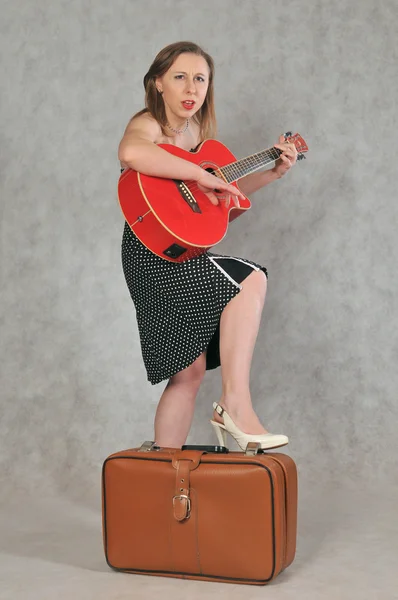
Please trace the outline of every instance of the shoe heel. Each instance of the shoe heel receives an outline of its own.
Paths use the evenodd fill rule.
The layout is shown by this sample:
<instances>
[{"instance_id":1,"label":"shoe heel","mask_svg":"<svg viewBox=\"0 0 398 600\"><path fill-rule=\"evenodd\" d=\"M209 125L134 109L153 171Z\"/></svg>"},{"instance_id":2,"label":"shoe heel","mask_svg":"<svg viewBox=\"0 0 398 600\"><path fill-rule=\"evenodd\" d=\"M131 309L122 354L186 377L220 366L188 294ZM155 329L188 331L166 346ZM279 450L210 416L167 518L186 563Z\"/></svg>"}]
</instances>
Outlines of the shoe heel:
<instances>
[{"instance_id":1,"label":"shoe heel","mask_svg":"<svg viewBox=\"0 0 398 600\"><path fill-rule=\"evenodd\" d=\"M217 437L220 445L223 446L227 447L227 433L218 423L214 421L210 421L213 427Z\"/></svg>"}]
</instances>

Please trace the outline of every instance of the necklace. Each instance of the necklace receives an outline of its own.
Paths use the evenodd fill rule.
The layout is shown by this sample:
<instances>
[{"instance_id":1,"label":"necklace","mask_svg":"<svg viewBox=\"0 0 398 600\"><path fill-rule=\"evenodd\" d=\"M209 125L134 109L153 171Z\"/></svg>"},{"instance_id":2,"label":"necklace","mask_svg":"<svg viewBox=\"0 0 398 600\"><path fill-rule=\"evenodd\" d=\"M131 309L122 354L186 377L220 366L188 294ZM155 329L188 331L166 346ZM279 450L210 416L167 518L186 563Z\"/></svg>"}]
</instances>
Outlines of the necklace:
<instances>
[{"instance_id":1,"label":"necklace","mask_svg":"<svg viewBox=\"0 0 398 600\"><path fill-rule=\"evenodd\" d=\"M187 118L185 127L182 129L176 129L171 126L168 122L166 124L168 128L172 131L177 134L182 134L186 132L188 128L189 124L189 118L188 120Z\"/></svg>"}]
</instances>

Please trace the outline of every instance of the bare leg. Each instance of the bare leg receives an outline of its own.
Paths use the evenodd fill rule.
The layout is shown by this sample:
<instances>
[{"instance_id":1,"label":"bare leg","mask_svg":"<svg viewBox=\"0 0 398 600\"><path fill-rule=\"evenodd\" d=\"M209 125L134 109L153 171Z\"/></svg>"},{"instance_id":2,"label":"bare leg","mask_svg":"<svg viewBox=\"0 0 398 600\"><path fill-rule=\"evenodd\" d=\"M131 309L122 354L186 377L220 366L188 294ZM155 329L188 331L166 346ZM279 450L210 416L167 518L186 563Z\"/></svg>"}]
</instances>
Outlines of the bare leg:
<instances>
[{"instance_id":1,"label":"bare leg","mask_svg":"<svg viewBox=\"0 0 398 600\"><path fill-rule=\"evenodd\" d=\"M243 290L230 301L223 311L220 323L220 351L223 389L220 403L227 411L238 427L246 433L255 434L267 433L253 410L249 386L250 368L255 344L260 324L262 311L265 299L267 282L265 275L262 271L253 271L242 283ZM214 421L223 422L223 418L214 412Z\"/></svg>"},{"instance_id":2,"label":"bare leg","mask_svg":"<svg viewBox=\"0 0 398 600\"><path fill-rule=\"evenodd\" d=\"M191 425L194 413L195 405L195 400L206 369L206 356L204 352L194 363L182 371L171 377L160 399L157 409L155 419L155 440L158 445L164 447L181 447L186 441Z\"/></svg>"}]
</instances>

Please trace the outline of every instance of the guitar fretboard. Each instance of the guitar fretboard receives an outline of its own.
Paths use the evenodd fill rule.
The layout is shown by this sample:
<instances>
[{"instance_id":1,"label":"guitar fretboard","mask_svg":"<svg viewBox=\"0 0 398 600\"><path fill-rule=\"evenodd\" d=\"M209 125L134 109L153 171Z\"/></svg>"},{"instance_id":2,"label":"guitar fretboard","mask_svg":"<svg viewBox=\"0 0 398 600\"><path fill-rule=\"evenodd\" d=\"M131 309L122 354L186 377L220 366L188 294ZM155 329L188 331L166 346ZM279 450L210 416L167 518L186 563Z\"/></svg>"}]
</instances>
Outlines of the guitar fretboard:
<instances>
[{"instance_id":1,"label":"guitar fretboard","mask_svg":"<svg viewBox=\"0 0 398 600\"><path fill-rule=\"evenodd\" d=\"M278 159L282 151L274 147L272 147L252 155L229 164L219 169L221 173L228 183L231 183L259 170Z\"/></svg>"}]
</instances>

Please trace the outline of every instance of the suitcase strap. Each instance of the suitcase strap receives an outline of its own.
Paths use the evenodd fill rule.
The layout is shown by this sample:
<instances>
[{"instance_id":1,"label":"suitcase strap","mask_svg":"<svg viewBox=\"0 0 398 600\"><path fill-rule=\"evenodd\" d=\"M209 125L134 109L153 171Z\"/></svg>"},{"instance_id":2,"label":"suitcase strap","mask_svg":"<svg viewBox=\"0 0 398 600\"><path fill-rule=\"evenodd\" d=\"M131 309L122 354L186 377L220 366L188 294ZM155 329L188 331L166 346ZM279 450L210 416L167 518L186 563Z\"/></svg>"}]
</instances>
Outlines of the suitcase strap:
<instances>
[{"instance_id":1,"label":"suitcase strap","mask_svg":"<svg viewBox=\"0 0 398 600\"><path fill-rule=\"evenodd\" d=\"M179 522L189 519L191 511L190 486L190 472L199 466L203 452L199 451L178 451L173 455L172 466L176 469L175 494L172 500L174 518Z\"/></svg>"},{"instance_id":2,"label":"suitcase strap","mask_svg":"<svg viewBox=\"0 0 398 600\"><path fill-rule=\"evenodd\" d=\"M176 477L176 481L175 494L173 498L173 506L174 518L178 521L182 521L190 517L191 503L189 496L189 488L190 478L189 461L183 460L185 461L178 461Z\"/></svg>"}]
</instances>

